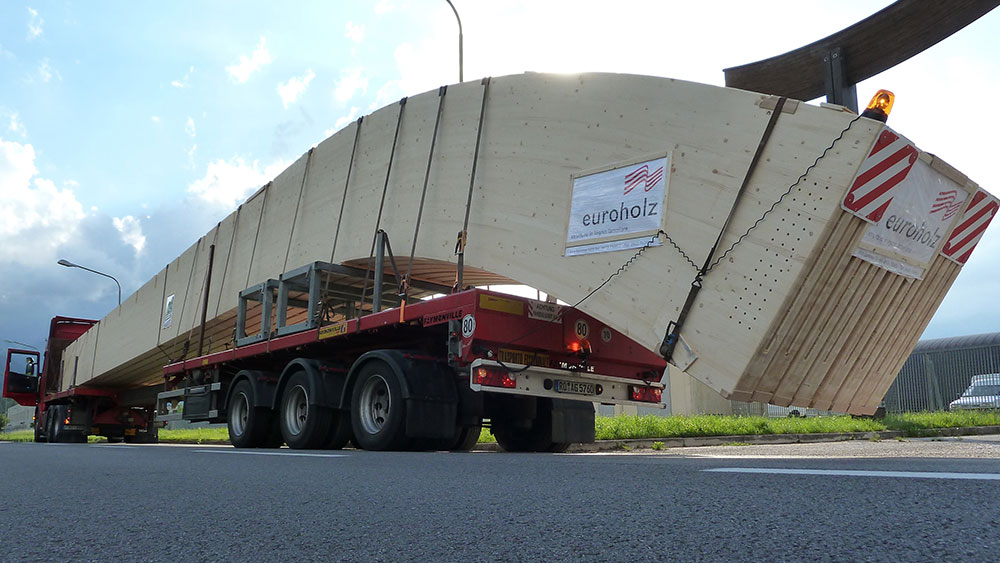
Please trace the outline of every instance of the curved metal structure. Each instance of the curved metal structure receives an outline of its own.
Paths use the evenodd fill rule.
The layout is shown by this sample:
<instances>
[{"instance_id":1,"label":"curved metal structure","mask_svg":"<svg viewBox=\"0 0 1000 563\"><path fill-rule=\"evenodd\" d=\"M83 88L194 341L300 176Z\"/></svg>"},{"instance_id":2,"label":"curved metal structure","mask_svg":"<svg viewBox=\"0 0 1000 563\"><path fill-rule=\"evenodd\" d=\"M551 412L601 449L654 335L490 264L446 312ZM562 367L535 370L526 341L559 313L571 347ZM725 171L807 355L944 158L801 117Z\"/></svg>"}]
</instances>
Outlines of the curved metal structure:
<instances>
[{"instance_id":1,"label":"curved metal structure","mask_svg":"<svg viewBox=\"0 0 1000 563\"><path fill-rule=\"evenodd\" d=\"M914 56L960 30L1000 5L1000 0L951 0L944 2L921 0L900 0L854 25L818 41L778 56L724 70L726 86L787 97L800 100L811 100L827 94L826 75L823 59L839 47L846 84L857 84Z\"/></svg>"}]
</instances>

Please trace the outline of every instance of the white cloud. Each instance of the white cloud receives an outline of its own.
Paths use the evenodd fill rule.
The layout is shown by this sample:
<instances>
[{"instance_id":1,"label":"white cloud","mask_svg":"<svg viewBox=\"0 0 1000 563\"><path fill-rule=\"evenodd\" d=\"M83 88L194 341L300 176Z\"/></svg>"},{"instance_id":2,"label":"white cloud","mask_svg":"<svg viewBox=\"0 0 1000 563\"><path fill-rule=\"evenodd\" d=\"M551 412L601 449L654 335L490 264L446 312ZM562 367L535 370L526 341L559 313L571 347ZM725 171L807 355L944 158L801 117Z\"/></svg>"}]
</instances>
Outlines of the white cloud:
<instances>
[{"instance_id":1,"label":"white cloud","mask_svg":"<svg viewBox=\"0 0 1000 563\"><path fill-rule=\"evenodd\" d=\"M384 84L377 92L375 98L369 106L369 111L373 111L389 104L395 99L403 97L402 82L398 80L391 80Z\"/></svg>"},{"instance_id":2,"label":"white cloud","mask_svg":"<svg viewBox=\"0 0 1000 563\"><path fill-rule=\"evenodd\" d=\"M341 71L340 79L334 89L334 97L338 102L343 103L349 100L359 92L363 95L367 90L368 82L368 78L362 76L362 68L354 68Z\"/></svg>"},{"instance_id":3,"label":"white cloud","mask_svg":"<svg viewBox=\"0 0 1000 563\"><path fill-rule=\"evenodd\" d=\"M356 43L360 43L364 39L365 29L365 25L356 25L349 21L345 24L345 37L350 40Z\"/></svg>"},{"instance_id":4,"label":"white cloud","mask_svg":"<svg viewBox=\"0 0 1000 563\"><path fill-rule=\"evenodd\" d=\"M195 158L198 146L195 142L187 152L188 164L189 168L194 169L195 167Z\"/></svg>"},{"instance_id":5,"label":"white cloud","mask_svg":"<svg viewBox=\"0 0 1000 563\"><path fill-rule=\"evenodd\" d=\"M190 75L194 72L194 66L190 66L187 72L181 80L175 80L171 81L171 86L178 88L188 88L189 84Z\"/></svg>"},{"instance_id":6,"label":"white cloud","mask_svg":"<svg viewBox=\"0 0 1000 563\"><path fill-rule=\"evenodd\" d=\"M248 165L240 156L226 161L219 159L210 163L204 176L188 185L188 192L208 203L223 206L232 210L251 193L277 176L288 164L283 161L278 161L263 167L255 160Z\"/></svg>"},{"instance_id":7,"label":"white cloud","mask_svg":"<svg viewBox=\"0 0 1000 563\"><path fill-rule=\"evenodd\" d=\"M326 130L325 133L327 137L332 135L357 118L359 110L359 107L353 106L348 114L337 119L333 128Z\"/></svg>"},{"instance_id":8,"label":"white cloud","mask_svg":"<svg viewBox=\"0 0 1000 563\"><path fill-rule=\"evenodd\" d=\"M14 54L10 51L4 49L2 44L0 44L0 57L4 58L11 59L15 58Z\"/></svg>"},{"instance_id":9,"label":"white cloud","mask_svg":"<svg viewBox=\"0 0 1000 563\"><path fill-rule=\"evenodd\" d=\"M34 265L55 262L57 249L63 244L73 239L85 215L82 206L70 189L57 189L51 180L37 177L37 170L34 163L35 153L33 146L0 139L0 233L0 240L5 241L0 247L0 263L16 263Z\"/></svg>"},{"instance_id":10,"label":"white cloud","mask_svg":"<svg viewBox=\"0 0 1000 563\"><path fill-rule=\"evenodd\" d=\"M161 118L160 117L156 115L152 115L151 118L150 118L153 123L158 124L161 122Z\"/></svg>"},{"instance_id":11,"label":"white cloud","mask_svg":"<svg viewBox=\"0 0 1000 563\"><path fill-rule=\"evenodd\" d=\"M389 0L380 0L375 6L374 10L377 15L380 15L394 11L397 7L393 1Z\"/></svg>"},{"instance_id":12,"label":"white cloud","mask_svg":"<svg viewBox=\"0 0 1000 563\"><path fill-rule=\"evenodd\" d=\"M62 80L61 74L57 70L52 67L48 58L44 58L40 63L37 72L42 82L49 82L54 77L58 80Z\"/></svg>"},{"instance_id":13,"label":"white cloud","mask_svg":"<svg viewBox=\"0 0 1000 563\"><path fill-rule=\"evenodd\" d=\"M145 247L146 241L146 237L143 235L140 220L130 215L119 217L112 218L112 223L121 235L122 241L134 248L136 255L139 255Z\"/></svg>"},{"instance_id":14,"label":"white cloud","mask_svg":"<svg viewBox=\"0 0 1000 563\"><path fill-rule=\"evenodd\" d=\"M30 7L26 8L30 16L28 26L28 40L31 40L40 36L44 32L42 27L44 20L39 15L38 11Z\"/></svg>"},{"instance_id":15,"label":"white cloud","mask_svg":"<svg viewBox=\"0 0 1000 563\"><path fill-rule=\"evenodd\" d=\"M298 98L306 89L315 76L314 72L308 68L302 77L292 77L287 82L278 84L277 90L282 100L284 108L287 109L289 105L295 102Z\"/></svg>"},{"instance_id":16,"label":"white cloud","mask_svg":"<svg viewBox=\"0 0 1000 563\"><path fill-rule=\"evenodd\" d=\"M196 130L195 123L192 117L189 116L185 124L184 130L187 135L193 138L196 136Z\"/></svg>"},{"instance_id":17,"label":"white cloud","mask_svg":"<svg viewBox=\"0 0 1000 563\"><path fill-rule=\"evenodd\" d=\"M238 63L226 67L227 71L234 80L239 83L244 83L248 81L251 75L265 65L271 62L271 56L266 47L266 38L262 36L256 49L252 52L250 56L241 55Z\"/></svg>"},{"instance_id":18,"label":"white cloud","mask_svg":"<svg viewBox=\"0 0 1000 563\"><path fill-rule=\"evenodd\" d=\"M13 133L17 134L24 138L27 136L26 128L19 120L19 116L17 112L9 114L9 123L8 130Z\"/></svg>"}]
</instances>

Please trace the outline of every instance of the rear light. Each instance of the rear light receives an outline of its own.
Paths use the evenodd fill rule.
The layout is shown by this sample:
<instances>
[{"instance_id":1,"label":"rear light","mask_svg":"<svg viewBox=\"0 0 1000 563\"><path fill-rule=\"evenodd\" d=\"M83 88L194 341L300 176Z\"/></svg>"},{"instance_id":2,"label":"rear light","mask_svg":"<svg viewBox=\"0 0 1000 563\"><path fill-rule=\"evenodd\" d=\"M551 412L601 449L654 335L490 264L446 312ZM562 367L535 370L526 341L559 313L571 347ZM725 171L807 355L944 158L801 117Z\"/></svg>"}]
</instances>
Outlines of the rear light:
<instances>
[{"instance_id":1,"label":"rear light","mask_svg":"<svg viewBox=\"0 0 1000 563\"><path fill-rule=\"evenodd\" d=\"M480 366L474 369L474 383L485 386L508 388L512 388L516 387L516 377L504 369L491 367Z\"/></svg>"},{"instance_id":2,"label":"rear light","mask_svg":"<svg viewBox=\"0 0 1000 563\"><path fill-rule=\"evenodd\" d=\"M633 401L656 403L660 403L662 399L662 390L658 388L630 386L630 394Z\"/></svg>"}]
</instances>

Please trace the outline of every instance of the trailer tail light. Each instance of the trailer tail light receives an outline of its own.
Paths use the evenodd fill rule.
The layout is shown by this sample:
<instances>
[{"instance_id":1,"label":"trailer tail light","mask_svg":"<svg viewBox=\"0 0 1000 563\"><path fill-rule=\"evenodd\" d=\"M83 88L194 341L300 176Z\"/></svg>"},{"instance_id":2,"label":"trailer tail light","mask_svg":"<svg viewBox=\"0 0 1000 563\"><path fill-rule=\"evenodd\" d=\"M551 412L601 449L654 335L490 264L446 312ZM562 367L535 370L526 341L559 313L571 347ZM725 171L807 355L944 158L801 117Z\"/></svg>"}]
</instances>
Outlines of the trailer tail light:
<instances>
[{"instance_id":1,"label":"trailer tail light","mask_svg":"<svg viewBox=\"0 0 1000 563\"><path fill-rule=\"evenodd\" d=\"M506 370L499 368L481 366L474 369L474 383L485 386L508 388L512 388L516 387L516 378Z\"/></svg>"},{"instance_id":2,"label":"trailer tail light","mask_svg":"<svg viewBox=\"0 0 1000 563\"><path fill-rule=\"evenodd\" d=\"M630 394L633 401L656 403L660 403L662 399L662 390L658 388L630 386Z\"/></svg>"},{"instance_id":3,"label":"trailer tail light","mask_svg":"<svg viewBox=\"0 0 1000 563\"><path fill-rule=\"evenodd\" d=\"M885 123L894 103L894 94L890 91L882 89L875 94L862 114L862 116L877 120Z\"/></svg>"}]
</instances>

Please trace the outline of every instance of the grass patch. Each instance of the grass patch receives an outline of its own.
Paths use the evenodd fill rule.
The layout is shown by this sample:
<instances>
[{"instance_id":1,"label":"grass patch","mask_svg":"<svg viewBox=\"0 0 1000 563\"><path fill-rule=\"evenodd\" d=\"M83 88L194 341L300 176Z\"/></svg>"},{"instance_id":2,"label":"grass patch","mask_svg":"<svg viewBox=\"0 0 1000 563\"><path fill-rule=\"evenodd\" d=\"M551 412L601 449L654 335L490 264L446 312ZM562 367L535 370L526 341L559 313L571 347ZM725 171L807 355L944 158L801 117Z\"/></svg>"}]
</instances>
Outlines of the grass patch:
<instances>
[{"instance_id":1,"label":"grass patch","mask_svg":"<svg viewBox=\"0 0 1000 563\"><path fill-rule=\"evenodd\" d=\"M748 416L730 416L712 415L659 417L655 415L602 417L596 417L596 436L598 440L679 438L684 437L757 435L769 434L870 432L888 430L902 431L907 437L936 436L936 429L960 427L1000 426L1000 411L946 412L942 411L891 415L882 420L841 416L794 418L772 418ZM229 443L227 426L202 428L160 429L159 438L161 443ZM0 432L0 441L33 442L33 431ZM495 443L496 439L488 428L483 428L478 443ZM90 436L89 442L104 442L104 437ZM663 448L663 442L655 442L652 449Z\"/></svg>"},{"instance_id":2,"label":"grass patch","mask_svg":"<svg viewBox=\"0 0 1000 563\"><path fill-rule=\"evenodd\" d=\"M944 411L907 413L887 416L884 421L890 429L901 431L912 437L935 435L934 430L944 428L990 426L1000 426L1000 411L992 410L985 411L962 411L952 412Z\"/></svg>"},{"instance_id":3,"label":"grass patch","mask_svg":"<svg viewBox=\"0 0 1000 563\"><path fill-rule=\"evenodd\" d=\"M161 429L159 432L159 441L162 443L194 443L198 444L209 443L229 443L229 438L228 427L221 427L186 428L176 429Z\"/></svg>"},{"instance_id":4,"label":"grass patch","mask_svg":"<svg viewBox=\"0 0 1000 563\"><path fill-rule=\"evenodd\" d=\"M886 426L878 421L842 416L799 418L773 418L749 416L728 416L710 415L661 417L652 415L634 416L596 417L597 440L622 439L643 439L712 436L831 432L835 433L885 430Z\"/></svg>"},{"instance_id":5,"label":"grass patch","mask_svg":"<svg viewBox=\"0 0 1000 563\"><path fill-rule=\"evenodd\" d=\"M23 442L33 442L34 438L33 430L25 430L23 431L17 431L5 433L0 433L0 441Z\"/></svg>"}]
</instances>

